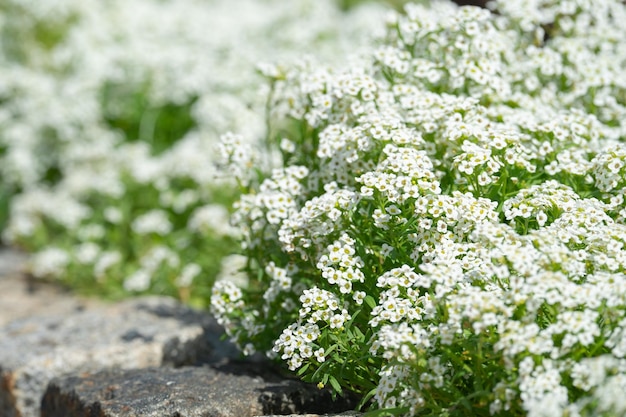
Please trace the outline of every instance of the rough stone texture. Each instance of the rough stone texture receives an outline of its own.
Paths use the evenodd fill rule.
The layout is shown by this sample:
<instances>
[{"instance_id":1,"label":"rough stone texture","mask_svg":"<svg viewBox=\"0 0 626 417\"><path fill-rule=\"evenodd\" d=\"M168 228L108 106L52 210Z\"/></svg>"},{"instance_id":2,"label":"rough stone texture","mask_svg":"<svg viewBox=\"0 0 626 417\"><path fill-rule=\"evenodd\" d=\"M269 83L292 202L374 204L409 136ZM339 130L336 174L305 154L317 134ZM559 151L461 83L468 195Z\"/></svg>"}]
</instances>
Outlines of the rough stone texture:
<instances>
[{"instance_id":1,"label":"rough stone texture","mask_svg":"<svg viewBox=\"0 0 626 417\"><path fill-rule=\"evenodd\" d=\"M35 316L14 321L0 328L0 417L38 417L41 398L48 382L55 377L69 373L81 373L110 368L128 369L167 365L177 366L221 358L228 354L228 347L223 347L217 352L211 352L210 346L219 336L219 329L213 319L206 315L182 306L174 300L163 297L149 297L131 300L113 305L83 310L69 315Z\"/></svg>"},{"instance_id":2,"label":"rough stone texture","mask_svg":"<svg viewBox=\"0 0 626 417\"><path fill-rule=\"evenodd\" d=\"M267 373L260 373L255 376L249 364L243 367L229 365L218 369L210 367L154 368L141 370L109 371L55 379L50 383L43 399L41 417L129 417L134 416L157 417L251 417L266 414L291 414L301 412L330 412L349 409L353 405L346 401L332 402L329 392L298 381L282 379Z\"/></svg>"},{"instance_id":3,"label":"rough stone texture","mask_svg":"<svg viewBox=\"0 0 626 417\"><path fill-rule=\"evenodd\" d=\"M6 276L15 274L21 271L26 260L26 255L23 253L16 250L4 247L0 245L0 276Z\"/></svg>"},{"instance_id":4,"label":"rough stone texture","mask_svg":"<svg viewBox=\"0 0 626 417\"><path fill-rule=\"evenodd\" d=\"M22 273L26 268L28 259L27 255L16 250L0 247L0 327L14 320L39 315L68 314L92 306L104 304L98 300L84 298L73 295L59 286L35 280Z\"/></svg>"},{"instance_id":5,"label":"rough stone texture","mask_svg":"<svg viewBox=\"0 0 626 417\"><path fill-rule=\"evenodd\" d=\"M18 251L0 247L0 417L40 417L43 394L44 416L190 416L244 416L289 414L293 416L322 417L322 414L291 414L296 413L326 413L354 408L355 401L331 402L329 393L312 386L284 378L272 372L268 364L257 359L238 363L239 354L233 345L221 340L222 330L210 315L184 307L170 298L152 297L131 300L113 305L89 298L82 298L53 284L33 280L23 273L27 268L27 256ZM359 417L359 413L350 412L342 414L325 416ZM205 366L171 368L189 364Z\"/></svg>"}]
</instances>

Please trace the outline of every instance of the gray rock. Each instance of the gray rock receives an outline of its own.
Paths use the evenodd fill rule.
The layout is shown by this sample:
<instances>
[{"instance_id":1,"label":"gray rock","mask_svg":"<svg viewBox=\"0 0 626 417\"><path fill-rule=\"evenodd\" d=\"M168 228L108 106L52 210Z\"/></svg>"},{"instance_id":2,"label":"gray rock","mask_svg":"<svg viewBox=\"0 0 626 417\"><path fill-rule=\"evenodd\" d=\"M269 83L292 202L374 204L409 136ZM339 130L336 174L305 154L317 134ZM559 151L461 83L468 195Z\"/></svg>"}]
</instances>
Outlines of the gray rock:
<instances>
[{"instance_id":1,"label":"gray rock","mask_svg":"<svg viewBox=\"0 0 626 417\"><path fill-rule=\"evenodd\" d=\"M24 273L28 257L25 253L6 248L0 247L0 328L12 321L28 317L44 315L72 314L77 311L85 308L105 304L101 301L91 298L81 297L71 293L59 286L52 283L36 280Z\"/></svg>"},{"instance_id":2,"label":"gray rock","mask_svg":"<svg viewBox=\"0 0 626 417\"><path fill-rule=\"evenodd\" d=\"M65 374L91 372L111 368L130 369L169 365L177 366L205 361L217 360L210 344L217 344L220 330L216 323L207 315L183 306L172 299L163 297L149 297L131 300L113 305L83 310L70 315L36 316L14 321L0 328L0 417L32 417L40 415L39 406L46 386L51 379ZM218 352L220 357L230 352L227 347Z\"/></svg>"},{"instance_id":3,"label":"gray rock","mask_svg":"<svg viewBox=\"0 0 626 417\"><path fill-rule=\"evenodd\" d=\"M109 371L55 379L50 383L43 399L41 417L129 417L134 416L157 417L250 417L266 414L290 414L302 412L329 412L351 408L348 402L333 402L329 392L298 381L278 378L267 373L254 375L249 364L242 367L227 366L220 369L210 367L154 368L139 370Z\"/></svg>"},{"instance_id":4,"label":"gray rock","mask_svg":"<svg viewBox=\"0 0 626 417\"><path fill-rule=\"evenodd\" d=\"M0 245L0 278L17 274L24 268L27 259L27 255L22 252L4 247Z\"/></svg>"},{"instance_id":5,"label":"gray rock","mask_svg":"<svg viewBox=\"0 0 626 417\"><path fill-rule=\"evenodd\" d=\"M173 299L154 297L132 300L113 305L73 294L56 285L30 279L23 273L28 257L23 253L0 246L0 417L32 417L41 415L42 395L47 392L43 403L46 415L67 416L167 415L188 416L245 416L249 415L329 412L354 408L354 402L331 403L328 392L291 380L285 380L268 371L267 363L249 361L242 365L235 364L239 354L232 344L221 341L222 329L209 315L182 306ZM184 368L176 370L166 366L182 366L188 364L210 364L213 368ZM355 417L360 414L348 413L340 416Z\"/></svg>"}]
</instances>

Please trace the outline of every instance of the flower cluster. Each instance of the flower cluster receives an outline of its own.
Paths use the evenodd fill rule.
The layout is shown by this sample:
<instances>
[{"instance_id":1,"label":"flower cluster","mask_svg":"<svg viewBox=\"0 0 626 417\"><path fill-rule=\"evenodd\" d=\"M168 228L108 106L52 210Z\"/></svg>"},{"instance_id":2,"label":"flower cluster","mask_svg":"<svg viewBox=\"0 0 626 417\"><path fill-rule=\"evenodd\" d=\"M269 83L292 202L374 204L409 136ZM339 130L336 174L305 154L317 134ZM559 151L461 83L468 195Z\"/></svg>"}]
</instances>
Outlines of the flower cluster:
<instances>
[{"instance_id":1,"label":"flower cluster","mask_svg":"<svg viewBox=\"0 0 626 417\"><path fill-rule=\"evenodd\" d=\"M624 195L626 122L626 30L626 7L620 0L535 2L494 0L491 11L444 2L410 5L387 20L387 32L365 57L344 67L316 65L309 61L266 74L273 89L267 114L283 165L258 187L253 184L238 204L234 217L243 239L250 281L231 310L220 307L229 294L215 288L216 314L236 342L281 359L306 380L363 394L363 402L392 414L468 416L622 416L626 411L625 390L626 234ZM276 274L285 269L284 284Z\"/></svg>"},{"instance_id":2,"label":"flower cluster","mask_svg":"<svg viewBox=\"0 0 626 417\"><path fill-rule=\"evenodd\" d=\"M246 186L256 157L265 162L276 158L262 146L267 126L262 112L271 93L256 67L268 68L264 61L289 63L307 50L334 61L349 51L357 51L386 9L369 4L343 12L333 0L243 0L233 7L231 1L171 0L110 1L84 0L39 1L27 4L19 0L1 2L0 78L0 229L5 243L42 253L32 259L32 271L37 277L61 279L94 292L117 295L122 289L132 292L154 291L206 303L222 256L237 249L232 237L237 232L228 226L229 209L237 193L236 177ZM165 249L179 260L161 265L148 260ZM277 222L285 218L277 191L270 212Z\"/></svg>"}]
</instances>

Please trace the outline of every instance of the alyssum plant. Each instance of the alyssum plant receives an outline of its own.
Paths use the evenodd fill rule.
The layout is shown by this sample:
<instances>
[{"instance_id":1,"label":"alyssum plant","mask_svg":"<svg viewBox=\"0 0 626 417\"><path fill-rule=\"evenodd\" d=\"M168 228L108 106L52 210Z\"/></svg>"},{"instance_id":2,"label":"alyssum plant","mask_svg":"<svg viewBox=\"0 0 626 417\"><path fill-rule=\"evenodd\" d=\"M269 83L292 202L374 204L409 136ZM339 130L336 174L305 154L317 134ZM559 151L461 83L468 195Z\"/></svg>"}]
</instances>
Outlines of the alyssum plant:
<instances>
[{"instance_id":1,"label":"alyssum plant","mask_svg":"<svg viewBox=\"0 0 626 417\"><path fill-rule=\"evenodd\" d=\"M405 13L390 18L385 38L373 48L367 63L332 69L305 63L296 68L267 70L274 93L269 103L270 139L279 142L285 164L255 186L253 182L238 203L233 221L242 231L250 283L245 289L223 280L213 288L212 310L245 353L261 351L280 359L305 380L357 393L379 413L430 416L626 416L626 233L624 201L626 186L626 31L626 6L618 1L495 1L491 11L441 2L408 6Z\"/></svg>"}]
</instances>

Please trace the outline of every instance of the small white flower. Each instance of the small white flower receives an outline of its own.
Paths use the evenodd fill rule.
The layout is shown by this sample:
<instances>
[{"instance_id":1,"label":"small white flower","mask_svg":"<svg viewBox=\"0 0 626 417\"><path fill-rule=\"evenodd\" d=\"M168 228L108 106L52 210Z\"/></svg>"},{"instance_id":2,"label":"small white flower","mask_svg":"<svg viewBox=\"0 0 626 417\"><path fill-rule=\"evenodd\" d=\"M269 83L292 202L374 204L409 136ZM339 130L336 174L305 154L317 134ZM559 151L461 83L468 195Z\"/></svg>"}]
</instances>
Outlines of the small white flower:
<instances>
[{"instance_id":1,"label":"small white flower","mask_svg":"<svg viewBox=\"0 0 626 417\"><path fill-rule=\"evenodd\" d=\"M133 292L141 292L146 290L150 287L151 281L151 272L141 269L139 269L132 274L127 277L124 281L123 286L126 291Z\"/></svg>"},{"instance_id":2,"label":"small white flower","mask_svg":"<svg viewBox=\"0 0 626 417\"><path fill-rule=\"evenodd\" d=\"M167 213L161 210L155 209L140 216L136 217L132 223L132 228L135 233L144 234L155 233L161 235L165 235L171 232L173 227L170 221L169 221Z\"/></svg>"}]
</instances>

